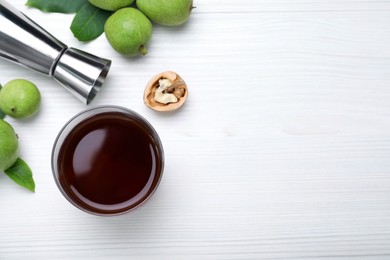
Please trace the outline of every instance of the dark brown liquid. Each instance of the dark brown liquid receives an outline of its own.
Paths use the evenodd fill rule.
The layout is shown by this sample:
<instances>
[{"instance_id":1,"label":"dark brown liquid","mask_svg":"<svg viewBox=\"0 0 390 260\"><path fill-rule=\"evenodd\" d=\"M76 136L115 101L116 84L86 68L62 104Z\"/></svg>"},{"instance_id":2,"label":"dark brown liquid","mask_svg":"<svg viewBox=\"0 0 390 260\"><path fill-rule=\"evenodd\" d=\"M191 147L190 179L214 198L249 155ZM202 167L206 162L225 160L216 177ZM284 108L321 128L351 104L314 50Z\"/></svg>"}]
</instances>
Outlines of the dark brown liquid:
<instances>
[{"instance_id":1,"label":"dark brown liquid","mask_svg":"<svg viewBox=\"0 0 390 260\"><path fill-rule=\"evenodd\" d=\"M80 206L96 213L112 213L119 212L126 208L130 209L140 203L142 199L147 197L151 194L158 183L162 169L162 151L153 134L147 126L122 113L114 112L94 116L82 122L71 131L65 140L61 148L58 159L59 172L61 185L68 196Z\"/></svg>"}]
</instances>

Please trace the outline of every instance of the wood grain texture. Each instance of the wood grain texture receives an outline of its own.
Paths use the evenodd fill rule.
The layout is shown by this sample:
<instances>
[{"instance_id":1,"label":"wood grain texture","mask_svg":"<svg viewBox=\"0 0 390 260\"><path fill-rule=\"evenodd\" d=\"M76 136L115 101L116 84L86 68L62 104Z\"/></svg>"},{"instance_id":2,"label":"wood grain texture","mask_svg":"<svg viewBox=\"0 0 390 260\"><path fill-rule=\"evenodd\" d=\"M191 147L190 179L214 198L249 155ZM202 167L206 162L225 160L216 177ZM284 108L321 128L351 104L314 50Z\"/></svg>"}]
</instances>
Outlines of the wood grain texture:
<instances>
[{"instance_id":1,"label":"wood grain texture","mask_svg":"<svg viewBox=\"0 0 390 260\"><path fill-rule=\"evenodd\" d=\"M91 105L112 104L126 106L145 116L155 127L163 141L166 157L166 166L163 179L156 193L147 204L133 212L119 217L104 218L87 215L71 206L58 191L51 174L50 157L52 144L63 124L75 114L86 108L49 78L0 60L1 84L17 77L30 79L40 87L43 99L42 108L37 117L27 121L10 120L20 136L21 156L31 165L37 185L36 194L31 194L18 187L4 176L0 176L0 259L255 259L390 260L390 96L390 1L308 0L293 0L195 1L196 8L189 22L180 28L155 27L148 56L129 60L114 52L103 36L85 45L74 39L69 29L71 15L47 14L25 7L23 1L15 0L13 4L67 44L114 60L107 83ZM187 103L179 112L166 115L149 110L142 102L143 87L153 75L166 70L175 70L188 82L190 94Z\"/></svg>"}]
</instances>

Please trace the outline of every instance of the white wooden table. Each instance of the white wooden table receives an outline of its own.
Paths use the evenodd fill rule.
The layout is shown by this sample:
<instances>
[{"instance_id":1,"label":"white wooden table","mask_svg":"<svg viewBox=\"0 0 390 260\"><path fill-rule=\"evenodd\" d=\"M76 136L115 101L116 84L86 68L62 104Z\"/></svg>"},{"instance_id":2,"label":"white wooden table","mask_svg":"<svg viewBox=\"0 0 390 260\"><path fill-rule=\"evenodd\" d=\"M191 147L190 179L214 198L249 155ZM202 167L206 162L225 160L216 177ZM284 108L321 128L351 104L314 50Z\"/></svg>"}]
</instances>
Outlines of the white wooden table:
<instances>
[{"instance_id":1,"label":"white wooden table","mask_svg":"<svg viewBox=\"0 0 390 260\"><path fill-rule=\"evenodd\" d=\"M68 30L73 15L47 14L25 7L25 0L13 0L13 4L63 42L112 60L113 64L105 86L90 106L114 104L131 108L145 117L155 126L163 141L166 157L166 169L158 190L148 203L135 211L118 217L96 217L80 211L67 202L55 185L50 166L51 148L58 131L73 115L87 108L51 79L0 59L0 83L16 78L26 78L36 83L41 91L43 100L40 113L32 119L25 121L8 120L18 132L21 146L21 155L31 166L37 186L35 195L19 187L4 175L0 175L0 259L313 259L390 260L390 0L264 0L222 1L195 0L196 8L189 22L179 29L155 26L148 56L132 59L123 57L113 51L103 36L87 44L79 43ZM145 84L153 75L166 70L175 70L188 82L190 94L186 105L177 113L163 114L152 111L143 104L142 96Z\"/></svg>"}]
</instances>

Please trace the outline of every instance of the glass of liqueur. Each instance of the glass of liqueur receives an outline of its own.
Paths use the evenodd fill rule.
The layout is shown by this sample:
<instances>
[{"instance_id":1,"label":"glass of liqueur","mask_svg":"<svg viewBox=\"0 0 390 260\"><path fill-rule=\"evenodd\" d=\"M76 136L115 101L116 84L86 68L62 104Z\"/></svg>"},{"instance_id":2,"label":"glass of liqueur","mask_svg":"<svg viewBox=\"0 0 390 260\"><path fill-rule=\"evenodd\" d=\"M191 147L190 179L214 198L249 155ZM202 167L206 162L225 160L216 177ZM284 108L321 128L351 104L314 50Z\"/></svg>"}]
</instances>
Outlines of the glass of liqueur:
<instances>
[{"instance_id":1,"label":"glass of liqueur","mask_svg":"<svg viewBox=\"0 0 390 260\"><path fill-rule=\"evenodd\" d=\"M52 151L52 170L57 185L66 199L80 209L92 214L105 216L122 214L136 208L148 199L155 191L162 176L164 165L164 157L163 148L158 135L152 126L142 117L136 113L123 107L113 106L100 106L85 110L71 119L62 129L58 135Z\"/></svg>"}]
</instances>

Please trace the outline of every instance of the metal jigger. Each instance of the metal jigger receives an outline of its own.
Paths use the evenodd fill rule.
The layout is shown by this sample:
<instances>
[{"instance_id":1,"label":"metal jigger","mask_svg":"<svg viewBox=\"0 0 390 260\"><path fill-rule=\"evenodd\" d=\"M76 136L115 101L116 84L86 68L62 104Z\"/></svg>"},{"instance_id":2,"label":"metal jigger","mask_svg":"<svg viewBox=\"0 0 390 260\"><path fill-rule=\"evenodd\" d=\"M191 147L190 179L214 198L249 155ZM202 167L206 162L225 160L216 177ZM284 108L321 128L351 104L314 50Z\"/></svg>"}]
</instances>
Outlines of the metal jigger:
<instances>
[{"instance_id":1,"label":"metal jigger","mask_svg":"<svg viewBox=\"0 0 390 260\"><path fill-rule=\"evenodd\" d=\"M52 77L61 84L83 102L89 104L98 92L104 81L108 73L111 64L110 60L100 58L90 54L74 48L69 48L46 31L14 7L5 1L0 0L0 56L6 59Z\"/></svg>"}]
</instances>

